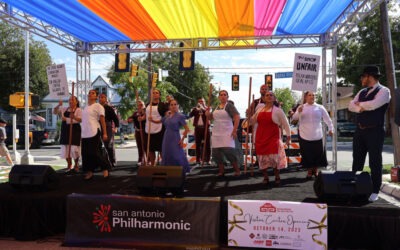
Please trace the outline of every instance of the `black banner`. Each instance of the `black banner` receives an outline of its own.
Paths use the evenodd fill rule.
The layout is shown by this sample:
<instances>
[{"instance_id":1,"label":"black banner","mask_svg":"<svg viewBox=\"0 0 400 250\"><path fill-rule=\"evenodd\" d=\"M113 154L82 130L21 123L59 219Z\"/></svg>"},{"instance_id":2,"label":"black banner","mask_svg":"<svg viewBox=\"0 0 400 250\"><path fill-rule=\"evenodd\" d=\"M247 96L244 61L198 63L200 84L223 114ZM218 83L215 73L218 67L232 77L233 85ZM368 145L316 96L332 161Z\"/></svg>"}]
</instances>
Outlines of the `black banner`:
<instances>
[{"instance_id":1,"label":"black banner","mask_svg":"<svg viewBox=\"0 0 400 250\"><path fill-rule=\"evenodd\" d=\"M150 247L178 247L187 248L198 247L212 249L218 247L219 239L220 209L220 198L167 198L132 196L114 195L96 195L70 194L67 200L67 225L64 245L69 246L96 246L129 247L135 246Z\"/></svg>"}]
</instances>

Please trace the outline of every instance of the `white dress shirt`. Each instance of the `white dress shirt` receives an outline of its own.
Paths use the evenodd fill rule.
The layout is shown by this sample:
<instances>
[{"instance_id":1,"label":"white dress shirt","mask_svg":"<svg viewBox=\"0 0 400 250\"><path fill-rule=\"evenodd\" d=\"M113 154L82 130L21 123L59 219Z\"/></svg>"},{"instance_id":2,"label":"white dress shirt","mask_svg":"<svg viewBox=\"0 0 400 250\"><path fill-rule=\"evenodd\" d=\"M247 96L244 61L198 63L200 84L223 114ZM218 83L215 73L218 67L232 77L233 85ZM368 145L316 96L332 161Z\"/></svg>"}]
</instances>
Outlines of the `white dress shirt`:
<instances>
[{"instance_id":1,"label":"white dress shirt","mask_svg":"<svg viewBox=\"0 0 400 250\"><path fill-rule=\"evenodd\" d=\"M360 113L361 108L368 111L374 110L380 107L389 102L391 98L390 91L388 88L382 85L378 82L368 91L367 97L371 92L372 92L379 86L381 86L381 89L379 91L375 96L373 100L363 102L359 102L359 97L360 93L365 89L360 90L354 98L349 104L348 108L350 112Z\"/></svg>"},{"instance_id":2,"label":"white dress shirt","mask_svg":"<svg viewBox=\"0 0 400 250\"><path fill-rule=\"evenodd\" d=\"M325 108L321 105L316 103L309 105L311 104L303 103L303 109L301 113L298 108L292 118L294 120L299 120L299 129L300 137L304 139L309 141L313 141L322 139L323 135L322 130L322 120L328 127L329 131L333 131L333 124L331 119L328 113Z\"/></svg>"}]
</instances>

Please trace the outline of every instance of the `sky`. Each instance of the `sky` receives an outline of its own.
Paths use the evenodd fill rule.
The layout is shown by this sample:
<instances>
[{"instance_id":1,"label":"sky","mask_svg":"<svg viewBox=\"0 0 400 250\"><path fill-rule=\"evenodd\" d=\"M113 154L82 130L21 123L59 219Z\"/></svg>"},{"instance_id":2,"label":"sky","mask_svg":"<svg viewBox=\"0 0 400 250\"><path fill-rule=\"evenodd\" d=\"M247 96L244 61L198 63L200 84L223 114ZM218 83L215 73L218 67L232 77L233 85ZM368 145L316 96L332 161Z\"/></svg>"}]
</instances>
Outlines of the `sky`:
<instances>
[{"instance_id":1,"label":"sky","mask_svg":"<svg viewBox=\"0 0 400 250\"><path fill-rule=\"evenodd\" d=\"M270 74L274 75L278 72L289 72L293 71L294 57L296 53L301 53L317 55L321 55L323 48L305 48L271 49L225 50L196 51L195 56L195 60L206 68L208 68L210 73L213 77L212 83L218 88L228 90L230 99L235 102L235 105L242 117L245 116L245 111L248 104L249 88L250 76L252 79L252 86L251 97L254 93L255 98L259 98L259 88L264 82L264 74ZM67 72L67 79L70 81L76 81L76 56L74 52L52 42L38 37L34 37L35 40L40 40L45 42L50 52L53 62L57 64L65 63ZM95 80L100 74L108 82L106 75L110 67L114 61L114 55L108 54L98 55L91 55L91 81ZM274 88L291 88L292 78L274 79L273 84ZM231 77L234 73L240 75L240 91L231 91ZM133 53L130 57L139 56ZM321 80L319 80L319 85L321 84Z\"/></svg>"}]
</instances>

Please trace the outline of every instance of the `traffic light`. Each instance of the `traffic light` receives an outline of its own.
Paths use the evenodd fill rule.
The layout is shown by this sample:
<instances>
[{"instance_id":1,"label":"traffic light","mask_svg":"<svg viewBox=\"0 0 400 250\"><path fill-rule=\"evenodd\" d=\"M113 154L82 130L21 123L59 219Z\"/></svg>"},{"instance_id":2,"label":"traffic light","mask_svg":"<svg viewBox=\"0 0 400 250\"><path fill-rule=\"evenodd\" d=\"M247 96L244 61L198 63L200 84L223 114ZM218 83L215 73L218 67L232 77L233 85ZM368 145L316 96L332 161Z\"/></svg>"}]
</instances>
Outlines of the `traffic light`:
<instances>
[{"instance_id":1,"label":"traffic light","mask_svg":"<svg viewBox=\"0 0 400 250\"><path fill-rule=\"evenodd\" d=\"M156 87L156 83L158 79L158 73L153 73L152 78L152 86L153 88Z\"/></svg>"},{"instance_id":2,"label":"traffic light","mask_svg":"<svg viewBox=\"0 0 400 250\"><path fill-rule=\"evenodd\" d=\"M183 50L185 51L181 51L179 55L180 55L179 60L179 70L182 71L190 70L194 70L195 60L195 52L190 50ZM180 47L185 47L184 42L180 43Z\"/></svg>"},{"instance_id":3,"label":"traffic light","mask_svg":"<svg viewBox=\"0 0 400 250\"><path fill-rule=\"evenodd\" d=\"M271 74L267 74L266 76L265 74L265 85L267 85L269 91L272 91L273 89L273 76Z\"/></svg>"},{"instance_id":4,"label":"traffic light","mask_svg":"<svg viewBox=\"0 0 400 250\"><path fill-rule=\"evenodd\" d=\"M239 91L239 75L232 75L232 91Z\"/></svg>"},{"instance_id":5,"label":"traffic light","mask_svg":"<svg viewBox=\"0 0 400 250\"><path fill-rule=\"evenodd\" d=\"M130 54L128 53L116 53L115 56L115 72L129 72ZM128 45L120 44L122 45L117 45L117 50L121 50L128 49L129 47Z\"/></svg>"},{"instance_id":6,"label":"traffic light","mask_svg":"<svg viewBox=\"0 0 400 250\"><path fill-rule=\"evenodd\" d=\"M139 66L135 64L131 64L131 71L130 76L133 77L138 76L138 74Z\"/></svg>"},{"instance_id":7,"label":"traffic light","mask_svg":"<svg viewBox=\"0 0 400 250\"><path fill-rule=\"evenodd\" d=\"M17 108L24 108L25 106L25 93L23 92L17 92L15 93L10 95L9 98L9 105L14 107ZM39 106L40 102L40 100L39 96L31 93L29 93L29 100L28 104L29 108L35 107Z\"/></svg>"}]
</instances>

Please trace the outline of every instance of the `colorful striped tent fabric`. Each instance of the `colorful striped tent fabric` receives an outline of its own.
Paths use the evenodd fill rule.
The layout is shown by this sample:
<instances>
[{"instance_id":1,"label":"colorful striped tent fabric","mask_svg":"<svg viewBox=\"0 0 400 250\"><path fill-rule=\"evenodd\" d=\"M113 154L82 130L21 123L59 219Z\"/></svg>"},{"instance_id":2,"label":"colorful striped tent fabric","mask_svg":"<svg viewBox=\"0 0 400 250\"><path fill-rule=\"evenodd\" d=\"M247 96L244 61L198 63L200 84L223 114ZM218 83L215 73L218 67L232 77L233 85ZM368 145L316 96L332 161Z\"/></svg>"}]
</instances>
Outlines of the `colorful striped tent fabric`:
<instances>
[{"instance_id":1,"label":"colorful striped tent fabric","mask_svg":"<svg viewBox=\"0 0 400 250\"><path fill-rule=\"evenodd\" d=\"M62 0L0 0L13 8L18 9L68 33L80 40L86 42L139 41L202 38L225 38L258 37L288 35L324 34L350 5L356 6L359 1L347 0Z\"/></svg>"}]
</instances>

